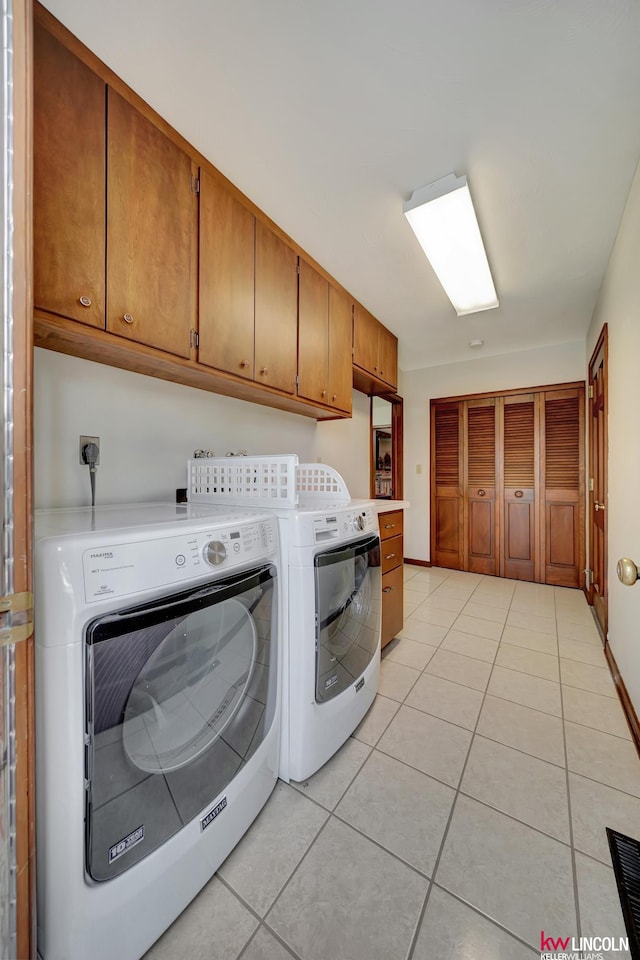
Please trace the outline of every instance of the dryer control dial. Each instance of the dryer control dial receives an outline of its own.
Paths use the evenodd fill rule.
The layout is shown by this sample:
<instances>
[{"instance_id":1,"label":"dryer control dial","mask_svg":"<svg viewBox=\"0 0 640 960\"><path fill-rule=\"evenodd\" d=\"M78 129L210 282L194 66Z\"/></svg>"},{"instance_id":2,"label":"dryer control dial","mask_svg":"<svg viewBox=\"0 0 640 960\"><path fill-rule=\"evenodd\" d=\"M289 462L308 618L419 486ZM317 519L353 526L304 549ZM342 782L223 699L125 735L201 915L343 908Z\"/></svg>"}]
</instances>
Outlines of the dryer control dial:
<instances>
[{"instance_id":1,"label":"dryer control dial","mask_svg":"<svg viewBox=\"0 0 640 960\"><path fill-rule=\"evenodd\" d=\"M226 559L227 551L225 545L219 541L211 541L206 544L203 551L204 559L210 564L214 566L220 565Z\"/></svg>"},{"instance_id":2,"label":"dryer control dial","mask_svg":"<svg viewBox=\"0 0 640 960\"><path fill-rule=\"evenodd\" d=\"M365 518L361 515L357 515L354 519L354 528L361 531L365 529Z\"/></svg>"}]
</instances>

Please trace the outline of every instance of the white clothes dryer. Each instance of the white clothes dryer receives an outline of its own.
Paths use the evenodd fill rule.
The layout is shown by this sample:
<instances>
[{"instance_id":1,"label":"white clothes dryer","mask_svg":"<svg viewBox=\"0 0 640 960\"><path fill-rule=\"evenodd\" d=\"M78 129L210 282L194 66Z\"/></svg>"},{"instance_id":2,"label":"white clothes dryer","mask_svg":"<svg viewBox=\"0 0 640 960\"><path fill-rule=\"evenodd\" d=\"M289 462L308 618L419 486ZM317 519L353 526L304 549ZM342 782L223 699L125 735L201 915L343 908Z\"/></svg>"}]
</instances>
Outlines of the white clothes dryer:
<instances>
[{"instance_id":1,"label":"white clothes dryer","mask_svg":"<svg viewBox=\"0 0 640 960\"><path fill-rule=\"evenodd\" d=\"M258 814L275 785L279 766L280 728L279 550L277 522L269 513L203 505L147 504L90 509L36 511L36 759L38 879L38 952L42 960L138 960L212 876Z\"/></svg>"}]
</instances>

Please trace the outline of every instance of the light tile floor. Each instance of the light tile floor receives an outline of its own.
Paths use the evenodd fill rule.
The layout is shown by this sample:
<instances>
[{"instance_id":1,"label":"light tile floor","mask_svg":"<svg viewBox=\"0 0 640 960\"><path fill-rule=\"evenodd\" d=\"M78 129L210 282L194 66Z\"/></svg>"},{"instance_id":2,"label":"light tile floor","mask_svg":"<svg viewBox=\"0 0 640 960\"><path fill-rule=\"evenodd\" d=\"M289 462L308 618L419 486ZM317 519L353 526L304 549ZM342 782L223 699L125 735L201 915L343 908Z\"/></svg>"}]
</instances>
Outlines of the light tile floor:
<instances>
[{"instance_id":1,"label":"light tile floor","mask_svg":"<svg viewBox=\"0 0 640 960\"><path fill-rule=\"evenodd\" d=\"M257 820L211 882L148 953L145 960L291 960L524 960L540 953L540 936L625 936L604 826L640 836L640 764L610 677L592 615L581 592L439 569L405 566L405 627L384 653L379 694L367 717L335 757L305 784L280 783Z\"/></svg>"}]
</instances>

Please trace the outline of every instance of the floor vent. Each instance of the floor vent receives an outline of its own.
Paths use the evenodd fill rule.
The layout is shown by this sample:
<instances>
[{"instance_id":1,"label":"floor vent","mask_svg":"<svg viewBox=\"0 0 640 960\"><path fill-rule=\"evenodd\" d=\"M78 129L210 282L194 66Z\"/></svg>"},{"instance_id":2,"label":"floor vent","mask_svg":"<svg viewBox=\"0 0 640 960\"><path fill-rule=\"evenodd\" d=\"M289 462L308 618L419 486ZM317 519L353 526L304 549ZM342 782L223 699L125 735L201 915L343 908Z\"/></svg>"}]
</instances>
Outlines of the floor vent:
<instances>
[{"instance_id":1,"label":"floor vent","mask_svg":"<svg viewBox=\"0 0 640 960\"><path fill-rule=\"evenodd\" d=\"M606 827L607 836L622 909L629 942L629 948L633 960L640 960L640 842Z\"/></svg>"}]
</instances>

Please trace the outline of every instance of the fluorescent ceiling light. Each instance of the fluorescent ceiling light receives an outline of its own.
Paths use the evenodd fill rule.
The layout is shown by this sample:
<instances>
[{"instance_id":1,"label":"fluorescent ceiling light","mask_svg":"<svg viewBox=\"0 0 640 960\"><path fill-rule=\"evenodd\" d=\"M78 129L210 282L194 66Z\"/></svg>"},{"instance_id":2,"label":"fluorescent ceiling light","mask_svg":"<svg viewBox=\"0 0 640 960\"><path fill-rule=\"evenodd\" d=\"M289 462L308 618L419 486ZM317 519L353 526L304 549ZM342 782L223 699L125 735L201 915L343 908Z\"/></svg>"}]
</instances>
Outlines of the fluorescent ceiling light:
<instances>
[{"instance_id":1,"label":"fluorescent ceiling light","mask_svg":"<svg viewBox=\"0 0 640 960\"><path fill-rule=\"evenodd\" d=\"M404 213L443 287L459 316L497 307L498 301L466 178L451 174L415 191L403 207Z\"/></svg>"}]
</instances>

